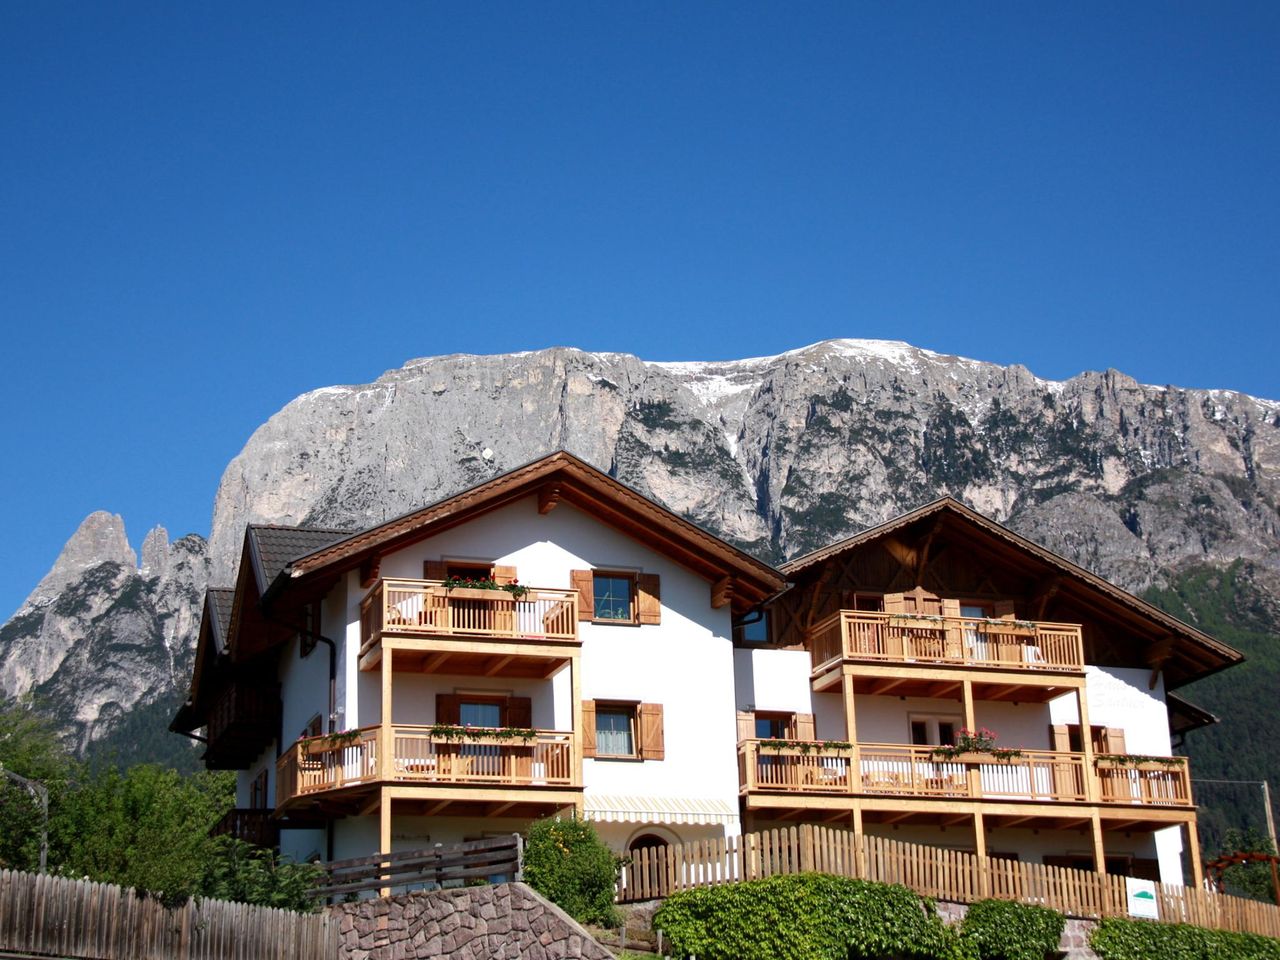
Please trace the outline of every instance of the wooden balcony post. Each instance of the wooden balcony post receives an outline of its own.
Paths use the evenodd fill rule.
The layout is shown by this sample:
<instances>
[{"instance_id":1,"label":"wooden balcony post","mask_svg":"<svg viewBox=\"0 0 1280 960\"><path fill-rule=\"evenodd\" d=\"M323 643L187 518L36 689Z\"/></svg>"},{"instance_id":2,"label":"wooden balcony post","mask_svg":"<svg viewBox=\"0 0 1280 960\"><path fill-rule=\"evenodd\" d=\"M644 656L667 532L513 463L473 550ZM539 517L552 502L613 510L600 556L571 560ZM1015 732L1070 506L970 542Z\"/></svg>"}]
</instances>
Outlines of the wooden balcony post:
<instances>
[{"instance_id":1,"label":"wooden balcony post","mask_svg":"<svg viewBox=\"0 0 1280 960\"><path fill-rule=\"evenodd\" d=\"M972 682L969 678L962 681L962 698L965 727L972 732L977 731L976 712ZM966 780L969 797L982 797L981 771L977 764L966 764Z\"/></svg>"},{"instance_id":2,"label":"wooden balcony post","mask_svg":"<svg viewBox=\"0 0 1280 960\"><path fill-rule=\"evenodd\" d=\"M1104 844L1099 811L1093 810L1091 817L1091 828L1094 850L1095 872L1101 875L1106 875L1106 866Z\"/></svg>"},{"instance_id":3,"label":"wooden balcony post","mask_svg":"<svg viewBox=\"0 0 1280 960\"><path fill-rule=\"evenodd\" d=\"M1197 821L1193 815L1185 824L1190 861L1192 885L1196 890L1204 890L1204 878L1198 831ZM1271 869L1275 870L1274 862Z\"/></svg>"},{"instance_id":4,"label":"wooden balcony post","mask_svg":"<svg viewBox=\"0 0 1280 960\"><path fill-rule=\"evenodd\" d=\"M379 853L386 854L391 852L392 825L391 820L391 804L387 788L382 786L379 790ZM390 897L390 887L382 887L379 892L379 897ZM389 865L384 863L379 866L385 867Z\"/></svg>"},{"instance_id":5,"label":"wooden balcony post","mask_svg":"<svg viewBox=\"0 0 1280 960\"><path fill-rule=\"evenodd\" d=\"M849 773L847 789L855 793L861 785L862 777L856 718L856 697L853 677L848 665L844 665L842 676L842 693L846 724L846 738L850 745Z\"/></svg>"},{"instance_id":6,"label":"wooden balcony post","mask_svg":"<svg viewBox=\"0 0 1280 960\"><path fill-rule=\"evenodd\" d=\"M1099 775L1096 768L1088 710L1086 686L1082 685L1076 688L1079 724L1081 733L1081 748L1084 760L1084 784L1086 800L1092 803L1099 803L1100 793Z\"/></svg>"},{"instance_id":7,"label":"wooden balcony post","mask_svg":"<svg viewBox=\"0 0 1280 960\"><path fill-rule=\"evenodd\" d=\"M392 730L392 684L393 680L392 663L393 652L385 643L381 661L381 691L380 728L377 744L378 779L385 782L391 779L394 766L391 754L394 749Z\"/></svg>"},{"instance_id":8,"label":"wooden balcony post","mask_svg":"<svg viewBox=\"0 0 1280 960\"><path fill-rule=\"evenodd\" d=\"M574 786L580 786L584 782L583 773L583 705L581 692L580 657L576 651L570 658L569 665L571 685L571 708L572 712L571 733L571 781ZM579 816L581 814L583 801L580 797L577 803Z\"/></svg>"},{"instance_id":9,"label":"wooden balcony post","mask_svg":"<svg viewBox=\"0 0 1280 960\"><path fill-rule=\"evenodd\" d=\"M979 895L984 898L991 896L992 886L987 851L984 819L981 812L975 812L974 817L975 850L977 858L979 874Z\"/></svg>"}]
</instances>

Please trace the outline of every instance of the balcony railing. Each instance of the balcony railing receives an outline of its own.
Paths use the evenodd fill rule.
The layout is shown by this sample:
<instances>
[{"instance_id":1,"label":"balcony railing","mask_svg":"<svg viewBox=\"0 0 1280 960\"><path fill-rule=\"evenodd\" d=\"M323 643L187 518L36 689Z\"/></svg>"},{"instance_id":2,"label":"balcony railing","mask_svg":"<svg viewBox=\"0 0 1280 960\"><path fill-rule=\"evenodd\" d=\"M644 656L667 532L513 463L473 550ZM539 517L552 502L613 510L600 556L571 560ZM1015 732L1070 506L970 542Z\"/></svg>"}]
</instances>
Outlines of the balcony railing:
<instances>
[{"instance_id":1,"label":"balcony railing","mask_svg":"<svg viewBox=\"0 0 1280 960\"><path fill-rule=\"evenodd\" d=\"M503 589L446 588L440 581L399 580L387 579L379 582L361 603L362 654L384 634L478 637L562 642L578 640L578 591L528 588L520 598Z\"/></svg>"},{"instance_id":2,"label":"balcony railing","mask_svg":"<svg viewBox=\"0 0 1280 960\"><path fill-rule=\"evenodd\" d=\"M1187 762L1182 758L1168 758L1126 761L1103 757L1095 761L1100 784L1100 796L1103 802L1185 806L1193 806Z\"/></svg>"},{"instance_id":3,"label":"balcony railing","mask_svg":"<svg viewBox=\"0 0 1280 960\"><path fill-rule=\"evenodd\" d=\"M351 736L324 736L299 740L277 761L277 806L298 797L376 782L487 785L513 787L578 786L579 778L571 732L536 730L530 735L471 727L464 736L429 726L397 725L391 728L392 751L382 749L382 729L378 726L363 728Z\"/></svg>"},{"instance_id":4,"label":"balcony railing","mask_svg":"<svg viewBox=\"0 0 1280 960\"><path fill-rule=\"evenodd\" d=\"M916 662L1025 670L1082 671L1085 665L1080 625L979 618L925 616L842 610L812 627L807 638L814 670L837 659L898 664Z\"/></svg>"},{"instance_id":5,"label":"balcony railing","mask_svg":"<svg viewBox=\"0 0 1280 960\"><path fill-rule=\"evenodd\" d=\"M746 740L739 744L740 783L744 792L779 792L803 794L880 795L974 799L1025 800L1044 802L1079 802L1087 799L1086 767L1083 754L1024 750L1016 757L998 760L985 753L962 754L953 758L935 756L933 747L883 744L859 744L857 748L788 741L776 746L767 740ZM1191 806L1189 778L1185 764L1146 763L1136 766L1107 768L1106 761L1099 761L1100 797L1104 803Z\"/></svg>"},{"instance_id":6,"label":"balcony railing","mask_svg":"<svg viewBox=\"0 0 1280 960\"><path fill-rule=\"evenodd\" d=\"M235 808L228 811L210 830L210 835L215 837L225 835L263 847L276 847L279 841L279 832L278 825L272 818L273 810L257 808Z\"/></svg>"}]
</instances>

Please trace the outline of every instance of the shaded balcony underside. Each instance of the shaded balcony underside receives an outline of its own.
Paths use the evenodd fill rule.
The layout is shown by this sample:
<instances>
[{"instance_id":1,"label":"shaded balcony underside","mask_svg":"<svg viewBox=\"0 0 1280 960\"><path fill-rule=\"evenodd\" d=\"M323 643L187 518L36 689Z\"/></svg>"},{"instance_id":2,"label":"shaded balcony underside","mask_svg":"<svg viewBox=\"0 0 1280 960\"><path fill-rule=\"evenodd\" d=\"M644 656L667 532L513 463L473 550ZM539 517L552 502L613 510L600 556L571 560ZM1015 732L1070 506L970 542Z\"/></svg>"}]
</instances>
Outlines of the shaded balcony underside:
<instances>
[{"instance_id":1,"label":"shaded balcony underside","mask_svg":"<svg viewBox=\"0 0 1280 960\"><path fill-rule=\"evenodd\" d=\"M1183 813L1194 810L1186 761L1144 762L1127 765L1100 761L1091 769L1082 754L1025 750L998 760L988 753L963 753L951 757L935 754L935 748L893 744L858 744L856 749L814 742L783 742L746 740L739 744L740 791L747 799L748 809L763 808L852 810L856 805L870 811L911 812L934 818L955 809L970 817L974 809L1010 808L1010 817L1072 821L1090 817L1094 807L1116 821L1149 822L1186 819Z\"/></svg>"},{"instance_id":2,"label":"shaded balcony underside","mask_svg":"<svg viewBox=\"0 0 1280 960\"><path fill-rule=\"evenodd\" d=\"M962 617L920 616L843 610L809 629L806 641L815 677L827 673L832 666L842 661L890 666L943 665L1008 674L1084 674L1084 655L1080 625Z\"/></svg>"},{"instance_id":3,"label":"shaded balcony underside","mask_svg":"<svg viewBox=\"0 0 1280 960\"><path fill-rule=\"evenodd\" d=\"M494 807L514 803L563 806L566 798L580 795L580 766L572 734L560 731L533 730L522 733L470 728L463 734L461 728L396 725L384 731L381 727L363 728L351 736L307 738L297 742L277 760L276 807L283 812L312 802L344 807L366 801L384 787L440 806L442 810L454 802L475 803Z\"/></svg>"},{"instance_id":4,"label":"shaded balcony underside","mask_svg":"<svg viewBox=\"0 0 1280 960\"><path fill-rule=\"evenodd\" d=\"M970 681L975 700L1023 703L1043 703L1063 695L1080 686L1084 681L1077 675L1050 671L1019 672L924 661L887 665L881 662L835 661L825 666L823 672L815 674L811 682L814 693L840 693L845 673L851 677L855 693L865 695L905 696L961 700L964 681Z\"/></svg>"},{"instance_id":5,"label":"shaded balcony underside","mask_svg":"<svg viewBox=\"0 0 1280 960\"><path fill-rule=\"evenodd\" d=\"M952 801L935 798L807 796L803 797L754 793L744 798L746 811L768 820L793 820L848 825L855 807L860 808L863 823L964 828L979 814L988 830L1001 829L1090 830L1092 811L1097 810L1103 832L1148 832L1184 823L1195 818L1194 809L1120 808L1103 805L980 800Z\"/></svg>"}]
</instances>

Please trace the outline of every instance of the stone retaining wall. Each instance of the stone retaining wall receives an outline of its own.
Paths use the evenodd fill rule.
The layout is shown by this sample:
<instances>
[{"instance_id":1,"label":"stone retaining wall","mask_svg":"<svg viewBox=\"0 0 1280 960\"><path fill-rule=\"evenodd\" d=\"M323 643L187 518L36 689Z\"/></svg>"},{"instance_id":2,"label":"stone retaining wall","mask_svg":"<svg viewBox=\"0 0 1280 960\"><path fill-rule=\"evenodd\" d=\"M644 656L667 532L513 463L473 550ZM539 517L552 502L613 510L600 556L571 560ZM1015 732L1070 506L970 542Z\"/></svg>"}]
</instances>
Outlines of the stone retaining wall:
<instances>
[{"instance_id":1,"label":"stone retaining wall","mask_svg":"<svg viewBox=\"0 0 1280 960\"><path fill-rule=\"evenodd\" d=\"M431 957L452 960L611 960L612 955L598 944L582 927L561 910L521 882L429 892L417 892L384 899L361 900L328 908L330 913L340 918L339 960L414 960Z\"/></svg>"},{"instance_id":2,"label":"stone retaining wall","mask_svg":"<svg viewBox=\"0 0 1280 960\"><path fill-rule=\"evenodd\" d=\"M1096 921L1067 917L1059 947L1065 960L1098 960L1097 955L1089 948L1088 941L1089 935L1097 925ZM950 925L958 925L967 913L968 905L944 901L937 901L937 908L939 916Z\"/></svg>"}]
</instances>

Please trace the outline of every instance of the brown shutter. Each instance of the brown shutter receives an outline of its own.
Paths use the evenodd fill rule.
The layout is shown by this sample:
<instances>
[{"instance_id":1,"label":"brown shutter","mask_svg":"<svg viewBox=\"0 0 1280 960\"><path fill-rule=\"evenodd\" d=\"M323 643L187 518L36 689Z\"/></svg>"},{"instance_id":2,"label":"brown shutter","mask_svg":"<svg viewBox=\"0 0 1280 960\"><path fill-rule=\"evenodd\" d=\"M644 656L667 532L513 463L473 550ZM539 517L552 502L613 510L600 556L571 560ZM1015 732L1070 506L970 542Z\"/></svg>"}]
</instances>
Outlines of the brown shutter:
<instances>
[{"instance_id":1,"label":"brown shutter","mask_svg":"<svg viewBox=\"0 0 1280 960\"><path fill-rule=\"evenodd\" d=\"M596 706L594 700L583 700L582 705L582 728L581 732L583 757L596 757Z\"/></svg>"},{"instance_id":2,"label":"brown shutter","mask_svg":"<svg viewBox=\"0 0 1280 960\"><path fill-rule=\"evenodd\" d=\"M592 620L594 616L594 597L593 574L591 570L570 570L571 589L576 590L579 596L578 603L578 620Z\"/></svg>"},{"instance_id":3,"label":"brown shutter","mask_svg":"<svg viewBox=\"0 0 1280 960\"><path fill-rule=\"evenodd\" d=\"M1106 728L1104 745L1106 752L1115 755L1122 755L1127 753L1124 730L1120 728Z\"/></svg>"},{"instance_id":4,"label":"brown shutter","mask_svg":"<svg viewBox=\"0 0 1280 960\"><path fill-rule=\"evenodd\" d=\"M941 602L941 612L943 617L958 618L961 616L961 605L959 599L943 599Z\"/></svg>"},{"instance_id":5,"label":"brown shutter","mask_svg":"<svg viewBox=\"0 0 1280 960\"><path fill-rule=\"evenodd\" d=\"M816 740L815 719L813 714L796 714L794 719L795 733L795 738L800 741L811 741Z\"/></svg>"},{"instance_id":6,"label":"brown shutter","mask_svg":"<svg viewBox=\"0 0 1280 960\"><path fill-rule=\"evenodd\" d=\"M509 584L517 581L517 568L513 566L501 566L495 565L493 568L493 578L496 583L501 584Z\"/></svg>"},{"instance_id":7,"label":"brown shutter","mask_svg":"<svg viewBox=\"0 0 1280 960\"><path fill-rule=\"evenodd\" d=\"M996 601L994 605L995 617L998 619L1016 619L1015 603L1012 601L1003 600L1001 601Z\"/></svg>"},{"instance_id":8,"label":"brown shutter","mask_svg":"<svg viewBox=\"0 0 1280 960\"><path fill-rule=\"evenodd\" d=\"M1051 749L1058 752L1070 752L1070 740L1069 729L1067 725L1051 725L1050 729L1051 737Z\"/></svg>"},{"instance_id":9,"label":"brown shutter","mask_svg":"<svg viewBox=\"0 0 1280 960\"><path fill-rule=\"evenodd\" d=\"M512 728L528 729L532 727L531 699L527 697L508 697L506 703L506 711L505 725Z\"/></svg>"},{"instance_id":10,"label":"brown shutter","mask_svg":"<svg viewBox=\"0 0 1280 960\"><path fill-rule=\"evenodd\" d=\"M661 760L665 758L663 724L663 705L645 703L640 705L640 757L645 760Z\"/></svg>"},{"instance_id":11,"label":"brown shutter","mask_svg":"<svg viewBox=\"0 0 1280 960\"><path fill-rule=\"evenodd\" d=\"M884 611L888 613L901 613L905 612L905 595L901 593L884 594L883 601Z\"/></svg>"},{"instance_id":12,"label":"brown shutter","mask_svg":"<svg viewBox=\"0 0 1280 960\"><path fill-rule=\"evenodd\" d=\"M755 739L755 715L753 711L737 711L737 717L738 739L741 741Z\"/></svg>"},{"instance_id":13,"label":"brown shutter","mask_svg":"<svg viewBox=\"0 0 1280 960\"><path fill-rule=\"evenodd\" d=\"M436 724L458 725L460 721L460 697L454 694L436 694Z\"/></svg>"},{"instance_id":14,"label":"brown shutter","mask_svg":"<svg viewBox=\"0 0 1280 960\"><path fill-rule=\"evenodd\" d=\"M424 579L440 581L446 579L447 575L447 566L442 560L426 560L424 563Z\"/></svg>"},{"instance_id":15,"label":"brown shutter","mask_svg":"<svg viewBox=\"0 0 1280 960\"><path fill-rule=\"evenodd\" d=\"M638 610L638 623L643 624L659 624L661 607L660 598L660 580L658 574L641 574L637 576Z\"/></svg>"}]
</instances>

